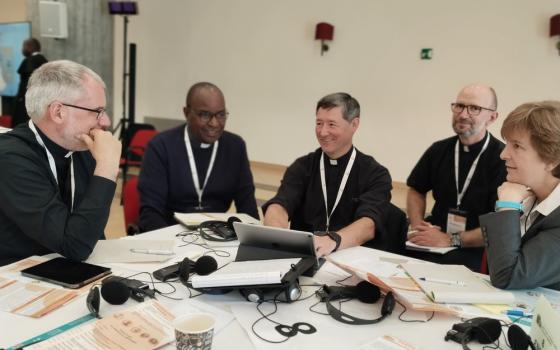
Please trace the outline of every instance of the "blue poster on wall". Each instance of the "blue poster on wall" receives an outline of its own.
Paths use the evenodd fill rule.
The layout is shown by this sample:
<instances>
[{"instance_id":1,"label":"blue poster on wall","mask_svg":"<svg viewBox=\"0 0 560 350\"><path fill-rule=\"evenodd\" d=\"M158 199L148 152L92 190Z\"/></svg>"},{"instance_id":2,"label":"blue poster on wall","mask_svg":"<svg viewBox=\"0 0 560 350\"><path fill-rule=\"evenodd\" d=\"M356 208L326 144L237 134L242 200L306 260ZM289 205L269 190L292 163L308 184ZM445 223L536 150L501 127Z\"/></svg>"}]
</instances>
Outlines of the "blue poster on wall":
<instances>
[{"instance_id":1,"label":"blue poster on wall","mask_svg":"<svg viewBox=\"0 0 560 350\"><path fill-rule=\"evenodd\" d=\"M23 41L30 37L31 27L30 22L16 22L12 23L0 23L0 96L14 96L17 94L20 78L17 72L19 66L23 60L22 47Z\"/></svg>"}]
</instances>

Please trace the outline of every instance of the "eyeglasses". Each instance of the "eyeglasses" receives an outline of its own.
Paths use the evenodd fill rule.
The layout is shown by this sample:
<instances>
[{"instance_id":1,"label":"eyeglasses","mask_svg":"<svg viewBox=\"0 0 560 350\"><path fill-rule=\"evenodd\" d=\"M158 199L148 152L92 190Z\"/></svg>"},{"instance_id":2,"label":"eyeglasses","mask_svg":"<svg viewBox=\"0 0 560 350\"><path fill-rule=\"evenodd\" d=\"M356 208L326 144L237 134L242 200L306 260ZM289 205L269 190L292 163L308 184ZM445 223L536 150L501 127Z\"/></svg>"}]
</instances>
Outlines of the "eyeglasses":
<instances>
[{"instance_id":1,"label":"eyeglasses","mask_svg":"<svg viewBox=\"0 0 560 350\"><path fill-rule=\"evenodd\" d=\"M214 113L212 113L208 111L199 111L192 109L195 114L200 120L204 122L208 122L214 117L220 122L224 122L227 118L229 116L229 112L225 111L221 111Z\"/></svg>"},{"instance_id":2,"label":"eyeglasses","mask_svg":"<svg viewBox=\"0 0 560 350\"><path fill-rule=\"evenodd\" d=\"M462 113L465 108L467 109L467 113L472 116L476 116L479 115L482 110L493 111L494 113L495 109L491 109L474 105L467 105L460 103L451 103L451 108L452 112L458 114Z\"/></svg>"},{"instance_id":3,"label":"eyeglasses","mask_svg":"<svg viewBox=\"0 0 560 350\"><path fill-rule=\"evenodd\" d=\"M98 121L105 112L106 114L106 109L101 107L100 108L92 109L80 106L70 104L62 103L61 102L62 105L79 109L95 113L97 113L96 117Z\"/></svg>"}]
</instances>

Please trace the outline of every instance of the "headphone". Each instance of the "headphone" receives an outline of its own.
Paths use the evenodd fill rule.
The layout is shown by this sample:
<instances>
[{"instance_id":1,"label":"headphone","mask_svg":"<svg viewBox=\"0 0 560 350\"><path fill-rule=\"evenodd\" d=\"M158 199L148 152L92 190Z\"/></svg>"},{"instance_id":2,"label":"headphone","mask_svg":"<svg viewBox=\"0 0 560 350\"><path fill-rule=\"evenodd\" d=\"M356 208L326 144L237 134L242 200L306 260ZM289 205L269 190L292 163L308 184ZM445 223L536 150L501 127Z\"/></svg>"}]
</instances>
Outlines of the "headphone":
<instances>
[{"instance_id":1,"label":"headphone","mask_svg":"<svg viewBox=\"0 0 560 350\"><path fill-rule=\"evenodd\" d=\"M325 285L317 293L321 301L326 303L326 307L328 312L331 317L340 322L352 325L365 325L379 323L393 312L395 305L395 299L392 292L386 293L381 309L381 316L374 319L363 319L350 315L335 307L331 302L336 300L356 298L364 303L372 304L378 301L381 296L380 288L366 281L362 281L355 286L346 287L330 286Z\"/></svg>"},{"instance_id":2,"label":"headphone","mask_svg":"<svg viewBox=\"0 0 560 350\"><path fill-rule=\"evenodd\" d=\"M227 221L223 221L213 220L202 222L198 227L199 235L204 239L208 241L221 242L227 242L237 240L237 236L233 224L235 222L242 222L239 218L234 216L230 216ZM211 230L215 235L208 234L205 230Z\"/></svg>"},{"instance_id":3,"label":"headphone","mask_svg":"<svg viewBox=\"0 0 560 350\"><path fill-rule=\"evenodd\" d=\"M279 288L240 288L239 291L242 296L248 301L258 303L265 301L265 295L267 291L271 291L278 292ZM283 292L277 294L278 300L290 303L297 300L301 297L302 290L297 279L295 282L283 288Z\"/></svg>"},{"instance_id":4,"label":"headphone","mask_svg":"<svg viewBox=\"0 0 560 350\"><path fill-rule=\"evenodd\" d=\"M218 268L218 263L212 256L202 256L195 261L185 258L179 265L179 271L178 273L179 279L187 288L196 290L196 291L207 294L225 294L231 291L231 289L225 288L194 288L189 279L192 274L204 275L208 275L217 270Z\"/></svg>"},{"instance_id":5,"label":"headphone","mask_svg":"<svg viewBox=\"0 0 560 350\"><path fill-rule=\"evenodd\" d=\"M487 344L495 342L500 336L502 332L502 326L500 320L482 317L478 317L459 323L453 325L452 329L448 331L444 339L446 340L452 340L456 342L461 343L463 350L469 350L467 343L473 339L482 344ZM535 347L530 337L517 325L513 324L508 327L507 338L512 350L526 350L529 348L535 350Z\"/></svg>"},{"instance_id":6,"label":"headphone","mask_svg":"<svg viewBox=\"0 0 560 350\"><path fill-rule=\"evenodd\" d=\"M155 291L146 284L138 280L115 276L110 276L101 282L101 292L97 285L91 288L86 299L86 303L89 311L98 318L101 318L99 313L100 307L100 301L101 297L110 304L115 305L120 305L125 303L130 298L131 298L139 302L143 302L145 297L155 298Z\"/></svg>"}]
</instances>

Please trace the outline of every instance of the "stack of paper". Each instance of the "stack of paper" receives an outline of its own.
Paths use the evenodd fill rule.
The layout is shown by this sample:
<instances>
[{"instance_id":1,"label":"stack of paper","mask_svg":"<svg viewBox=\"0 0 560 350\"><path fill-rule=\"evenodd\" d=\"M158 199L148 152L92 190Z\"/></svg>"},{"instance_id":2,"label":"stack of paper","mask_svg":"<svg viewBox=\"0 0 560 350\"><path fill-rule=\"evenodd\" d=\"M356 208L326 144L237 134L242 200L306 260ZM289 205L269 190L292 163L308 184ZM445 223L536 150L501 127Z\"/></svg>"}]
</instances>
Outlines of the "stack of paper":
<instances>
[{"instance_id":1,"label":"stack of paper","mask_svg":"<svg viewBox=\"0 0 560 350\"><path fill-rule=\"evenodd\" d=\"M412 279L402 272L396 272L391 275L384 273L379 273L380 271L371 272L372 269L367 269L362 266L353 264L346 264L336 261L331 257L327 257L327 260L343 270L356 276L377 286L385 293L392 292L396 297L400 301L408 308L419 311L436 312L458 315L462 310L443 304L439 304L429 299L426 295Z\"/></svg>"},{"instance_id":2,"label":"stack of paper","mask_svg":"<svg viewBox=\"0 0 560 350\"><path fill-rule=\"evenodd\" d=\"M286 273L302 259L299 258L293 258L289 259L280 259L232 262L220 269L209 275L203 276L195 275L192 279L192 284L194 288L220 287L235 286L266 285L271 284L279 284Z\"/></svg>"}]
</instances>

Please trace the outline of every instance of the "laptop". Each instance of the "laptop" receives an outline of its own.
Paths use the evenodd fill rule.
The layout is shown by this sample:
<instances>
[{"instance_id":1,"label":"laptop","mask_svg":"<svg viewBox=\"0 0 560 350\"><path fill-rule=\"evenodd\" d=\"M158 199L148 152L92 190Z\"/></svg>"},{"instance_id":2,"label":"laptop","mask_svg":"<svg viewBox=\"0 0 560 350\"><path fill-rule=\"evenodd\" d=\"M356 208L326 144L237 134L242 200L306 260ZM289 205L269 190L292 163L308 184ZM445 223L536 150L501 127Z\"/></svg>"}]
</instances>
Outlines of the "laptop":
<instances>
[{"instance_id":1,"label":"laptop","mask_svg":"<svg viewBox=\"0 0 560 350\"><path fill-rule=\"evenodd\" d=\"M324 259L317 259L314 245L313 234L309 232L300 231L281 228L250 224L239 222L234 222L233 225L239 241L239 246L235 261L263 260L274 259L297 258L313 258L317 262L313 269L312 274L324 263Z\"/></svg>"}]
</instances>

